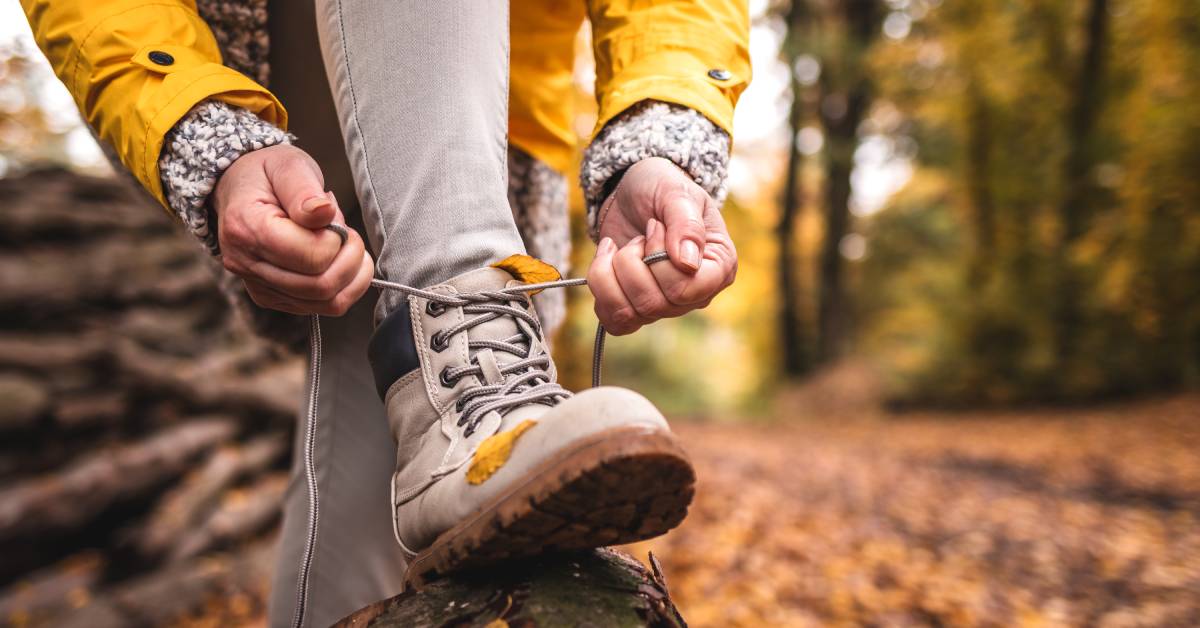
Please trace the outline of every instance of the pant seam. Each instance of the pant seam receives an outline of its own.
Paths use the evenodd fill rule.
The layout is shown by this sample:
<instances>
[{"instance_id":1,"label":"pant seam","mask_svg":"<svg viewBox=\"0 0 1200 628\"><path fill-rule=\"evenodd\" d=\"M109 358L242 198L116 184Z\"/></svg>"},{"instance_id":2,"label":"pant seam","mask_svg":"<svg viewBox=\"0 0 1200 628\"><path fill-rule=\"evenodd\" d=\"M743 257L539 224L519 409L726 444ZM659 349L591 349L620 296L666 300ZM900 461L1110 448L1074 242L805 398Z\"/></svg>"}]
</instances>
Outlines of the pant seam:
<instances>
[{"instance_id":1,"label":"pant seam","mask_svg":"<svg viewBox=\"0 0 1200 628\"><path fill-rule=\"evenodd\" d=\"M360 200L363 209L374 212L377 225L384 225L382 210L378 205L378 194L376 190L370 165L370 159L366 144L366 136L360 124L358 106L352 71L349 59L349 48L343 13L343 0L336 0L338 25L339 34L341 39L341 61L345 71L347 88L349 93L351 105L351 116L357 137L357 142L362 151L363 169L370 198ZM379 231L379 248L382 252L387 237L387 229L382 227Z\"/></svg>"},{"instance_id":2,"label":"pant seam","mask_svg":"<svg viewBox=\"0 0 1200 628\"><path fill-rule=\"evenodd\" d=\"M342 387L341 382L343 370L336 361L330 360L325 365L337 367L328 369L326 373L321 379L322 389L328 384L328 390L320 390L321 398L317 408L319 412L321 403L328 403L329 412L322 412L320 416L326 419L318 425L319 430L316 436L321 447L321 451L316 452L315 465L318 470L316 478L321 495L330 495L332 478L329 469L336 459L335 451L338 431L333 423L336 419L336 409L341 407L340 399ZM309 611L318 605L314 604L314 592L322 589L313 586L321 572L317 569L322 553L320 527L318 527L310 569L308 604ZM311 622L311 611L306 616L306 624ZM330 518L323 516L325 525L329 524Z\"/></svg>"}]
</instances>

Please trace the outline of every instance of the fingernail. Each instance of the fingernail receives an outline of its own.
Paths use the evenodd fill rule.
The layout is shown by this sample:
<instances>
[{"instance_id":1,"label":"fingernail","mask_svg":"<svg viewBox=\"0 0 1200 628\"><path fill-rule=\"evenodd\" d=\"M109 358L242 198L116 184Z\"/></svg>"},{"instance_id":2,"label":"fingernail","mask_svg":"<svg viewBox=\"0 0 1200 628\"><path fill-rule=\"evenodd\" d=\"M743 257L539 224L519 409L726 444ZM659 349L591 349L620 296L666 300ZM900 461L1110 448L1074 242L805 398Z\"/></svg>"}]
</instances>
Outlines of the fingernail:
<instances>
[{"instance_id":1,"label":"fingernail","mask_svg":"<svg viewBox=\"0 0 1200 628\"><path fill-rule=\"evenodd\" d=\"M315 211L319 208L329 206L331 203L330 199L327 195L323 194L321 195L315 196L304 201L301 206L301 211L308 213L311 213Z\"/></svg>"},{"instance_id":2,"label":"fingernail","mask_svg":"<svg viewBox=\"0 0 1200 628\"><path fill-rule=\"evenodd\" d=\"M647 240L653 239L656 232L657 225L657 221L651 217L647 223L645 233Z\"/></svg>"},{"instance_id":3,"label":"fingernail","mask_svg":"<svg viewBox=\"0 0 1200 628\"><path fill-rule=\"evenodd\" d=\"M615 245L612 239L608 237L604 237L601 241L598 248L600 253L608 254L610 252L615 249Z\"/></svg>"},{"instance_id":4,"label":"fingernail","mask_svg":"<svg viewBox=\"0 0 1200 628\"><path fill-rule=\"evenodd\" d=\"M683 240L680 251L681 260L684 264L693 268L699 268L700 256L699 249L695 242L688 240Z\"/></svg>"}]
</instances>

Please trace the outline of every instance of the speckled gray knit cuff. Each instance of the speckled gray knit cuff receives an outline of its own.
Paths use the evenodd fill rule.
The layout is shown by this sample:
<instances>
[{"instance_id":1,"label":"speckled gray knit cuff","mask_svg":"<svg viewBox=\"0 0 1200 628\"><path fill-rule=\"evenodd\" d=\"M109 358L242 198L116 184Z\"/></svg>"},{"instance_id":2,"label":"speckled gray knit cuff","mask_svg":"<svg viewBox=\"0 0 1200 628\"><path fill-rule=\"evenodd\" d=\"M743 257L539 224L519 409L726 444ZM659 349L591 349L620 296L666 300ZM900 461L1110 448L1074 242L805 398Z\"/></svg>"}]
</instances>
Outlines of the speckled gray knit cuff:
<instances>
[{"instance_id":1,"label":"speckled gray knit cuff","mask_svg":"<svg viewBox=\"0 0 1200 628\"><path fill-rule=\"evenodd\" d=\"M221 174L239 157L251 151L291 141L285 132L244 109L210 99L196 106L172 128L165 138L159 161L160 175L167 203L194 235L199 238L214 255L220 255L215 214L210 211L208 200Z\"/></svg>"},{"instance_id":2,"label":"speckled gray knit cuff","mask_svg":"<svg viewBox=\"0 0 1200 628\"><path fill-rule=\"evenodd\" d=\"M604 199L608 181L642 159L657 157L669 159L685 171L721 205L727 193L726 183L730 146L729 135L701 114L687 107L655 101L643 101L627 110L608 123L597 135L584 152L580 177L587 208L588 231L593 240L598 239L597 213Z\"/></svg>"},{"instance_id":3,"label":"speckled gray knit cuff","mask_svg":"<svg viewBox=\"0 0 1200 628\"><path fill-rule=\"evenodd\" d=\"M515 221L529 254L552 265L564 276L569 276L570 249L571 245L566 176L517 147L510 144L508 151L508 197ZM546 338L551 338L566 316L566 290L545 290L532 297Z\"/></svg>"}]
</instances>

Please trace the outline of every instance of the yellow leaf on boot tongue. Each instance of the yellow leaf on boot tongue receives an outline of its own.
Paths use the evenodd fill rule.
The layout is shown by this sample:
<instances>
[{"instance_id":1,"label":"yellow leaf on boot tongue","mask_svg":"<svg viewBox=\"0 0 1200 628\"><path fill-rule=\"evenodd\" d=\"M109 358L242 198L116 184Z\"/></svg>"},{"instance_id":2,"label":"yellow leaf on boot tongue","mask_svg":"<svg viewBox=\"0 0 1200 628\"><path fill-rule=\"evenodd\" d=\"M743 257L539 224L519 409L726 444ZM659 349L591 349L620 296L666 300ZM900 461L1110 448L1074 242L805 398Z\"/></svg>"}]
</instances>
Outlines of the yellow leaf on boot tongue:
<instances>
[{"instance_id":1,"label":"yellow leaf on boot tongue","mask_svg":"<svg viewBox=\"0 0 1200 628\"><path fill-rule=\"evenodd\" d=\"M512 429L492 436L484 440L477 449L474 455L470 466L466 474L466 478L469 483L475 485L481 484L489 478L506 463L510 456L516 439L537 423L535 419L527 419Z\"/></svg>"},{"instance_id":2,"label":"yellow leaf on boot tongue","mask_svg":"<svg viewBox=\"0 0 1200 628\"><path fill-rule=\"evenodd\" d=\"M561 275L552 265L531 256L522 254L515 254L491 265L494 267L506 271L518 280L527 283L542 283L561 279Z\"/></svg>"}]
</instances>

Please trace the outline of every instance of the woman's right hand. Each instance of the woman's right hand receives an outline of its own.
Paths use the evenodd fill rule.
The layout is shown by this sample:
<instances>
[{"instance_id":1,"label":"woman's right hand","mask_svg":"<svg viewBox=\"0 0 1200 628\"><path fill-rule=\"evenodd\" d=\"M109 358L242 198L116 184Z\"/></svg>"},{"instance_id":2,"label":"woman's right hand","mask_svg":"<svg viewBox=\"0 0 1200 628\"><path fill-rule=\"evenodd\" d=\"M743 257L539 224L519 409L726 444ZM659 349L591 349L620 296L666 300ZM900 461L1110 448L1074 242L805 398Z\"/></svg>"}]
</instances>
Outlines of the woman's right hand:
<instances>
[{"instance_id":1,"label":"woman's right hand","mask_svg":"<svg viewBox=\"0 0 1200 628\"><path fill-rule=\"evenodd\" d=\"M332 223L345 223L333 194L324 190L323 176L317 163L300 148L282 144L251 152L237 159L222 175L211 198L218 218L218 236L225 268L242 279L250 296L258 306L296 314L317 314L340 317L365 293L373 276L374 264L360 236L351 229L344 245L340 236L324 227Z\"/></svg>"}]
</instances>

